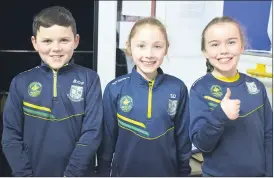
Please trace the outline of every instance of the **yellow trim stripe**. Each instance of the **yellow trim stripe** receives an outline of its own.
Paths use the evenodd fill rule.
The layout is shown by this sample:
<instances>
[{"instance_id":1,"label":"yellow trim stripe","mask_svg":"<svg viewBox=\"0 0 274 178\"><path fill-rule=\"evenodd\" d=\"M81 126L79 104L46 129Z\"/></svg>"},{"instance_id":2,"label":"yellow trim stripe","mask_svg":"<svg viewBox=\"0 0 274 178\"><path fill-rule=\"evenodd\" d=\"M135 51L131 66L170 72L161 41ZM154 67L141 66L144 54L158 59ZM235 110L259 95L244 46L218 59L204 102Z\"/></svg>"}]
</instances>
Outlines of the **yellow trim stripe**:
<instances>
[{"instance_id":1,"label":"yellow trim stripe","mask_svg":"<svg viewBox=\"0 0 274 178\"><path fill-rule=\"evenodd\" d=\"M50 112L51 112L51 109L49 108L36 105L23 101L23 105L36 109L45 111Z\"/></svg>"},{"instance_id":2,"label":"yellow trim stripe","mask_svg":"<svg viewBox=\"0 0 274 178\"><path fill-rule=\"evenodd\" d=\"M150 138L142 136L131 130L122 126L119 124L118 124L120 127L131 132L140 137L147 140L154 140L160 138L160 137L165 135L167 132L173 129L175 128L173 127L172 127L168 129L162 134L156 137Z\"/></svg>"},{"instance_id":3,"label":"yellow trim stripe","mask_svg":"<svg viewBox=\"0 0 274 178\"><path fill-rule=\"evenodd\" d=\"M117 117L122 120L130 123L141 127L146 128L146 127L143 123L130 119L123 116L117 113Z\"/></svg>"},{"instance_id":4,"label":"yellow trim stripe","mask_svg":"<svg viewBox=\"0 0 274 178\"><path fill-rule=\"evenodd\" d=\"M239 118L242 118L247 116L251 114L263 106L265 105L263 104L259 106L253 110L242 116L239 116Z\"/></svg>"},{"instance_id":5,"label":"yellow trim stripe","mask_svg":"<svg viewBox=\"0 0 274 178\"><path fill-rule=\"evenodd\" d=\"M237 81L240 77L240 75L238 72L236 75L232 77L227 77L219 76L215 76L212 72L212 74L216 79L226 82L233 82Z\"/></svg>"},{"instance_id":6,"label":"yellow trim stripe","mask_svg":"<svg viewBox=\"0 0 274 178\"><path fill-rule=\"evenodd\" d=\"M52 119L50 118L45 118L33 115L29 114L24 112L24 114L35 118L39 118L43 120L54 121L62 121L70 118L76 116L84 115L84 113L77 114L73 115L63 118Z\"/></svg>"},{"instance_id":7,"label":"yellow trim stripe","mask_svg":"<svg viewBox=\"0 0 274 178\"><path fill-rule=\"evenodd\" d=\"M216 102L217 103L221 103L221 100L216 99L210 96L204 96L205 99Z\"/></svg>"}]
</instances>

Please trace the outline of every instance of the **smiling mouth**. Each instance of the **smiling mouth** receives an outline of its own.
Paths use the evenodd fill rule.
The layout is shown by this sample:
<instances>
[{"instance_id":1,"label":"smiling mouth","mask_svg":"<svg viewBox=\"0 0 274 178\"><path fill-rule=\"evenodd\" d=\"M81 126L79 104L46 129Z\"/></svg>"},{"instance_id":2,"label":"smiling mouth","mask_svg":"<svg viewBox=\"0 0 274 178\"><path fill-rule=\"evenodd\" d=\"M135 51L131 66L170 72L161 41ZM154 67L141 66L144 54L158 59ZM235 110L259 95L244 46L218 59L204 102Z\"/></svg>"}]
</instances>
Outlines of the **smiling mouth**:
<instances>
[{"instance_id":1,"label":"smiling mouth","mask_svg":"<svg viewBox=\"0 0 274 178\"><path fill-rule=\"evenodd\" d=\"M226 58L218 58L218 61L221 63L227 63L233 59L233 57L228 57Z\"/></svg>"},{"instance_id":2,"label":"smiling mouth","mask_svg":"<svg viewBox=\"0 0 274 178\"><path fill-rule=\"evenodd\" d=\"M152 65L156 63L156 61L143 61L141 60L142 63L146 65Z\"/></svg>"},{"instance_id":3,"label":"smiling mouth","mask_svg":"<svg viewBox=\"0 0 274 178\"><path fill-rule=\"evenodd\" d=\"M56 59L61 59L59 58L63 57L63 55L53 55L55 56L50 56L51 58Z\"/></svg>"}]
</instances>

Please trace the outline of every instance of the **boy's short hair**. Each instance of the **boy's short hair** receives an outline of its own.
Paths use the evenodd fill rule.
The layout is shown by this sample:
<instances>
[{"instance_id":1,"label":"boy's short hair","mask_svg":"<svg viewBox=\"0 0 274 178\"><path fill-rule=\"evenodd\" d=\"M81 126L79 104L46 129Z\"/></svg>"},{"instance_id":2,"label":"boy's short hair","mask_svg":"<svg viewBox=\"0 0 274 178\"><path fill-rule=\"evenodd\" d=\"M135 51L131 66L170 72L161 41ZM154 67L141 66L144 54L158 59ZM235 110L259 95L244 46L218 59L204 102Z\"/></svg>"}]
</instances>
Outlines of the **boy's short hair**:
<instances>
[{"instance_id":1,"label":"boy's short hair","mask_svg":"<svg viewBox=\"0 0 274 178\"><path fill-rule=\"evenodd\" d=\"M34 17L32 27L33 32L33 36L36 37L37 33L37 32L41 26L46 28L56 25L67 27L71 27L74 35L74 37L77 33L76 22L71 12L67 9L63 7L59 6L53 6L42 10Z\"/></svg>"}]
</instances>

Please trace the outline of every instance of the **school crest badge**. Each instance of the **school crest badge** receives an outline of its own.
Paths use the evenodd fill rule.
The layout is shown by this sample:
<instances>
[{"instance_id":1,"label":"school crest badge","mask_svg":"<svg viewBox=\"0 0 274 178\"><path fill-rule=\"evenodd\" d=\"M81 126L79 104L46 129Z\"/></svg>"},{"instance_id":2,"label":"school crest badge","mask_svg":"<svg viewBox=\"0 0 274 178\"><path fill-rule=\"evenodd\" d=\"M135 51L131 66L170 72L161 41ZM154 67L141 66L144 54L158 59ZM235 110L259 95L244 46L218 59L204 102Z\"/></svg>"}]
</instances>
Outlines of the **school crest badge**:
<instances>
[{"instance_id":1,"label":"school crest badge","mask_svg":"<svg viewBox=\"0 0 274 178\"><path fill-rule=\"evenodd\" d=\"M168 114L171 115L175 115L176 113L178 102L177 100L173 100L169 99L168 106Z\"/></svg>"},{"instance_id":2,"label":"school crest badge","mask_svg":"<svg viewBox=\"0 0 274 178\"><path fill-rule=\"evenodd\" d=\"M33 82L29 84L28 88L28 92L29 96L34 97L36 97L40 95L42 90L42 84L38 82Z\"/></svg>"},{"instance_id":3,"label":"school crest badge","mask_svg":"<svg viewBox=\"0 0 274 178\"><path fill-rule=\"evenodd\" d=\"M130 96L126 95L127 96L123 96L120 100L120 107L123 112L128 112L132 109L133 105L133 100Z\"/></svg>"},{"instance_id":4,"label":"school crest badge","mask_svg":"<svg viewBox=\"0 0 274 178\"><path fill-rule=\"evenodd\" d=\"M82 96L83 94L83 88L82 86L72 85L71 84L70 92L71 93L67 94L68 98L72 101L74 102L78 102L83 100Z\"/></svg>"},{"instance_id":5,"label":"school crest badge","mask_svg":"<svg viewBox=\"0 0 274 178\"><path fill-rule=\"evenodd\" d=\"M246 82L246 85L249 93L251 94L255 94L259 93L260 90L258 89L255 83L256 82Z\"/></svg>"},{"instance_id":6,"label":"school crest badge","mask_svg":"<svg viewBox=\"0 0 274 178\"><path fill-rule=\"evenodd\" d=\"M222 89L219 85L213 85L212 87L211 85L210 91L211 89L211 94L216 97L221 98L223 94Z\"/></svg>"}]
</instances>

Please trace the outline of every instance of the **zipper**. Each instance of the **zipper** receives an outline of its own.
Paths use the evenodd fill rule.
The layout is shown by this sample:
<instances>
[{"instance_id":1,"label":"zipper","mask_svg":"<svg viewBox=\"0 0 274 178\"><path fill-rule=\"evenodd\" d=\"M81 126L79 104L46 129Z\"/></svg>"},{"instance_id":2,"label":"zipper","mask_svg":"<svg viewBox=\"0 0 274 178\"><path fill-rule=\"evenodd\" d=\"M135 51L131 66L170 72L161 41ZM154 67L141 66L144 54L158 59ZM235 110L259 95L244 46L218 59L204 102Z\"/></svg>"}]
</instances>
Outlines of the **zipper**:
<instances>
[{"instance_id":1,"label":"zipper","mask_svg":"<svg viewBox=\"0 0 274 178\"><path fill-rule=\"evenodd\" d=\"M52 69L53 73L53 97L56 98L57 96L57 73L59 72Z\"/></svg>"},{"instance_id":2,"label":"zipper","mask_svg":"<svg viewBox=\"0 0 274 178\"><path fill-rule=\"evenodd\" d=\"M148 97L148 106L147 115L148 119L150 119L152 114L152 91L154 84L154 80L150 81L149 80L148 86L149 84Z\"/></svg>"}]
</instances>

